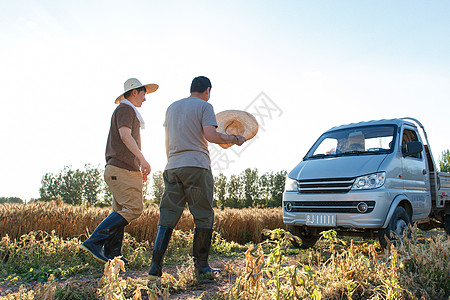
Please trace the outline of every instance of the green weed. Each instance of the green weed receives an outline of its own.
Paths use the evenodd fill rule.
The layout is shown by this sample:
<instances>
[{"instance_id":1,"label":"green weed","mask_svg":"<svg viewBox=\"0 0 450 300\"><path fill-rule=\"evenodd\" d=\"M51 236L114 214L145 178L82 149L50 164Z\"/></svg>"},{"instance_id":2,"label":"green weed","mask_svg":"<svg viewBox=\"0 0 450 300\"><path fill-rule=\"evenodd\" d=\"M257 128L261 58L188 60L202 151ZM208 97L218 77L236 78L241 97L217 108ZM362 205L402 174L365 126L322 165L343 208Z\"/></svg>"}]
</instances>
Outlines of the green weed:
<instances>
[{"instance_id":1,"label":"green weed","mask_svg":"<svg viewBox=\"0 0 450 300\"><path fill-rule=\"evenodd\" d=\"M52 275L58 278L63 278L83 273L88 273L94 269L90 261L85 261L77 255L80 243L78 239L74 238L65 240L55 235L54 232L50 233L39 231L23 235L17 240L12 240L7 236L3 237L0 243L0 279L12 283L32 281L45 282Z\"/></svg>"}]
</instances>

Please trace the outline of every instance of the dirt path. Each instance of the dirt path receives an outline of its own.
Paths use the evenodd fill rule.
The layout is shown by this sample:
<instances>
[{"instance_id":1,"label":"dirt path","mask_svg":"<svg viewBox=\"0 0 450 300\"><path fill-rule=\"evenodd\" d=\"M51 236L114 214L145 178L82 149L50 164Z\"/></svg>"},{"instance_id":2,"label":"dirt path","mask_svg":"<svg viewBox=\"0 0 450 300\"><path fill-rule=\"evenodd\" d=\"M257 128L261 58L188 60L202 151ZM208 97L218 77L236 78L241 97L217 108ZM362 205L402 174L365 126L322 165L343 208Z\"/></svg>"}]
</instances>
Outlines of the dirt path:
<instances>
[{"instance_id":1,"label":"dirt path","mask_svg":"<svg viewBox=\"0 0 450 300\"><path fill-rule=\"evenodd\" d=\"M225 258L223 259L217 260L210 262L210 267L221 269L222 271L221 275L214 280L208 279L199 280L197 285L189 287L185 290L171 293L169 299L198 299L202 297L201 299L207 299L219 293L221 294L228 292L232 284L231 276L227 275L226 269L232 268L235 270L245 270L245 263L244 259L237 259ZM124 278L130 277L131 278L147 279L147 271L134 271L128 272ZM178 279L178 271L177 267L164 267L163 272L171 275ZM145 300L145 297L141 298Z\"/></svg>"}]
</instances>

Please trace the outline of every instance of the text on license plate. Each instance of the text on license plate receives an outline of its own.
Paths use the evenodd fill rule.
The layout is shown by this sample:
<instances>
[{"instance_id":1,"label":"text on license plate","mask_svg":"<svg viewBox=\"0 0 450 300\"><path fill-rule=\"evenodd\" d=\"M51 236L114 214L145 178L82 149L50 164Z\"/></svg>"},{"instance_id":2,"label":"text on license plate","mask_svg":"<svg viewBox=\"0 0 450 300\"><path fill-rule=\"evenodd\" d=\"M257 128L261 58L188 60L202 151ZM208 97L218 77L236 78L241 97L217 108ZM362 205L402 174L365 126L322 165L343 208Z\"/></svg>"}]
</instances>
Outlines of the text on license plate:
<instances>
[{"instance_id":1,"label":"text on license plate","mask_svg":"<svg viewBox=\"0 0 450 300\"><path fill-rule=\"evenodd\" d=\"M325 226L335 226L336 224L336 215L332 214L307 214L306 217L306 225Z\"/></svg>"}]
</instances>

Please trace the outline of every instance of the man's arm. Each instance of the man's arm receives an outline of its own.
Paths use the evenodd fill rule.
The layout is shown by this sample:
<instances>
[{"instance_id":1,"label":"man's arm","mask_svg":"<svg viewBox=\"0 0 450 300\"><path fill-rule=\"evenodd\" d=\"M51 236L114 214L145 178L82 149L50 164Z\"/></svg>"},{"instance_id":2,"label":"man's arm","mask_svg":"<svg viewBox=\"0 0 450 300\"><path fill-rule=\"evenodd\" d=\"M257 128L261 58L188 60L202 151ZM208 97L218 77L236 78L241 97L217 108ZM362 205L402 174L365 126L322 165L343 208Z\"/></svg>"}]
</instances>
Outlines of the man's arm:
<instances>
[{"instance_id":1,"label":"man's arm","mask_svg":"<svg viewBox=\"0 0 450 300\"><path fill-rule=\"evenodd\" d=\"M209 126L203 126L203 132L206 139L208 141L212 143L221 144L235 144L239 146L243 144L246 140L243 136L237 135L230 135L224 134L217 132L217 130L215 126L207 125Z\"/></svg>"},{"instance_id":2,"label":"man's arm","mask_svg":"<svg viewBox=\"0 0 450 300\"><path fill-rule=\"evenodd\" d=\"M165 127L165 141L166 155L168 159L169 153L169 134L168 129L169 128Z\"/></svg>"},{"instance_id":3,"label":"man's arm","mask_svg":"<svg viewBox=\"0 0 450 300\"><path fill-rule=\"evenodd\" d=\"M121 139L129 150L137 157L140 163L141 171L144 176L147 176L151 171L151 166L146 160L135 141L131 134L131 129L127 127L124 126L119 128L119 134Z\"/></svg>"}]
</instances>

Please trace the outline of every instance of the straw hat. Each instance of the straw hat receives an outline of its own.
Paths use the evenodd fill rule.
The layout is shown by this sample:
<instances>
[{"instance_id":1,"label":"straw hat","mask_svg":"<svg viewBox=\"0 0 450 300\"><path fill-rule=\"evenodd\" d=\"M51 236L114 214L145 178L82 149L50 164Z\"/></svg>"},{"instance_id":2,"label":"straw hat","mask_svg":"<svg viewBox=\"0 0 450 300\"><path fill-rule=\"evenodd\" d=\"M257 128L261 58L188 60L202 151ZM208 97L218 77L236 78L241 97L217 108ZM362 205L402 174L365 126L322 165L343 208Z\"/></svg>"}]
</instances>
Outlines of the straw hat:
<instances>
[{"instance_id":1,"label":"straw hat","mask_svg":"<svg viewBox=\"0 0 450 300\"><path fill-rule=\"evenodd\" d=\"M238 110L226 110L216 114L216 118L218 126L217 130L218 132L230 135L240 135L246 138L246 140L250 140L252 138L257 134L258 130L258 123L255 117L251 114L247 112ZM225 149L233 145L234 144L220 144L218 145Z\"/></svg>"},{"instance_id":2,"label":"straw hat","mask_svg":"<svg viewBox=\"0 0 450 300\"><path fill-rule=\"evenodd\" d=\"M129 91L135 89L145 86L146 90L146 94L148 94L154 92L160 87L156 84L151 84L143 85L138 79L134 78L131 78L124 82L124 93L121 94L115 101L116 105L117 104L121 101L120 100L124 99L124 94Z\"/></svg>"}]
</instances>

